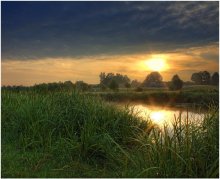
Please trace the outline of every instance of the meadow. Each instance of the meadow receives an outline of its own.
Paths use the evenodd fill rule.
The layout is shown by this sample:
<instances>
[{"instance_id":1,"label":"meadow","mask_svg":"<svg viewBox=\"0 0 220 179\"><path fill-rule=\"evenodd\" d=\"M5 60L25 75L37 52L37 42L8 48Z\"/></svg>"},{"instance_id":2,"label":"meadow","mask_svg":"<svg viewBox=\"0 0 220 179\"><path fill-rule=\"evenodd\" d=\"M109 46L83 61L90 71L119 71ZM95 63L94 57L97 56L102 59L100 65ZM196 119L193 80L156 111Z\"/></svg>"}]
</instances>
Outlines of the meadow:
<instances>
[{"instance_id":1,"label":"meadow","mask_svg":"<svg viewBox=\"0 0 220 179\"><path fill-rule=\"evenodd\" d=\"M184 118L180 115L175 118L172 129L172 136L168 131L167 126L160 128L148 119L143 119L131 108L118 108L114 105L106 101L101 97L75 91L67 92L53 92L41 93L33 91L25 91L15 92L7 90L2 90L1 98L2 106L1 121L2 145L2 177L210 177L219 178L219 119L218 106L214 103L206 103L207 112L203 120L200 125L190 123L189 117ZM202 93L204 97L213 93L200 91L193 89L184 89L183 92L190 94ZM117 95L130 95L131 92L119 92L111 93ZM216 101L219 93L214 92ZM111 94L106 91L105 94Z\"/></svg>"}]
</instances>

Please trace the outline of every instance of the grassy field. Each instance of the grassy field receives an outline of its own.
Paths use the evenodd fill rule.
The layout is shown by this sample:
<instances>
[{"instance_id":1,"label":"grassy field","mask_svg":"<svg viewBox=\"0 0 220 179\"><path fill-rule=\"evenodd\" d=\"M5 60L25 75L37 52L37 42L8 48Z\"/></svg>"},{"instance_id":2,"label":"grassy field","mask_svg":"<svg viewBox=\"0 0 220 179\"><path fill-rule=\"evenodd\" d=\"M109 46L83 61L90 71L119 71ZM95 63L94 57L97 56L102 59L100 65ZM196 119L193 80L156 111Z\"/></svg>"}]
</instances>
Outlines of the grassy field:
<instances>
[{"instance_id":1,"label":"grassy field","mask_svg":"<svg viewBox=\"0 0 220 179\"><path fill-rule=\"evenodd\" d=\"M2 177L218 177L219 175L219 124L218 107L210 105L210 109L201 125L189 124L189 119L184 119L179 116L173 126L173 135L170 135L166 127L162 130L150 122L150 120L142 120L135 112L130 109L120 109L106 102L99 98L74 92L70 93L54 93L40 94L33 92L16 92L2 91L2 124Z\"/></svg>"}]
</instances>

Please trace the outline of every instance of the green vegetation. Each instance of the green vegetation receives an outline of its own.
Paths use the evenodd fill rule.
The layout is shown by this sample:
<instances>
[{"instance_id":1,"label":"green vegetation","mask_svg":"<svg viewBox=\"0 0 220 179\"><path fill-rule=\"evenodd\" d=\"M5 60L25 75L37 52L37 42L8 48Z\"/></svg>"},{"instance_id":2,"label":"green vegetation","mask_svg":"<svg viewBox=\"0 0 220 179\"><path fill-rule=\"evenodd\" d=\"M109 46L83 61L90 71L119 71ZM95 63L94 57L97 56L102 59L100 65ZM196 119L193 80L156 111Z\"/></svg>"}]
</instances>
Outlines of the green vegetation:
<instances>
[{"instance_id":1,"label":"green vegetation","mask_svg":"<svg viewBox=\"0 0 220 179\"><path fill-rule=\"evenodd\" d=\"M182 119L181 116L177 117L173 129L172 136L166 127L162 130L149 121L143 120L130 108L120 109L98 98L93 97L75 92L59 92L37 93L33 91L23 92L13 92L2 89L2 177L219 177L219 172L218 117L218 108L212 105L210 109L201 125L188 123L189 119Z\"/></svg>"},{"instance_id":2,"label":"green vegetation","mask_svg":"<svg viewBox=\"0 0 220 179\"><path fill-rule=\"evenodd\" d=\"M152 72L148 75L147 75L146 79L143 81L142 86L143 87L164 87L165 85L164 86L162 79L163 81L163 79L160 73L158 72Z\"/></svg>"},{"instance_id":3,"label":"green vegetation","mask_svg":"<svg viewBox=\"0 0 220 179\"><path fill-rule=\"evenodd\" d=\"M181 91L169 91L168 89L160 88L150 88L130 89L130 92L125 89L121 89L117 92L105 91L106 92L92 93L87 93L90 95L95 96L99 96L108 101L141 101L146 103L157 104L174 105L177 103L189 103L193 105L194 105L196 101L196 105L199 106L207 107L208 106L206 105L211 103L217 105L219 104L219 92L218 87L212 86L199 85L194 86L184 87Z\"/></svg>"},{"instance_id":4,"label":"green vegetation","mask_svg":"<svg viewBox=\"0 0 220 179\"><path fill-rule=\"evenodd\" d=\"M182 89L183 85L183 81L180 79L178 75L174 75L169 86L169 89L172 90L178 90Z\"/></svg>"}]
</instances>

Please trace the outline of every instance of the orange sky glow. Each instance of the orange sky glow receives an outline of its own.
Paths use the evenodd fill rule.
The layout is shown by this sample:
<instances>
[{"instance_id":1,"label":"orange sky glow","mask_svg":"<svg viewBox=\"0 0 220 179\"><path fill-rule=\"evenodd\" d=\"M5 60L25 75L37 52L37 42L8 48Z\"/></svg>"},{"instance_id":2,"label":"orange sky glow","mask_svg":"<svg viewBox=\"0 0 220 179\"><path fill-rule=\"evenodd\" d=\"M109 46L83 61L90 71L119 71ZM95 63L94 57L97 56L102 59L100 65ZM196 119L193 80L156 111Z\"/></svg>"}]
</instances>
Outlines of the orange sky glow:
<instances>
[{"instance_id":1,"label":"orange sky glow","mask_svg":"<svg viewBox=\"0 0 220 179\"><path fill-rule=\"evenodd\" d=\"M45 82L56 82L69 80L73 82L81 80L91 84L95 84L99 83L99 74L102 72L107 72L120 73L127 76L132 80L136 79L142 82L148 74L152 71L147 64L148 61L156 58L154 57L159 57L165 60L166 66L160 70L162 76L164 81L169 81L174 74L178 74L183 81L190 81L191 76L194 72L206 70L212 73L219 70L218 61L210 58L214 56L218 56L218 44L201 47L178 50L174 52L164 53L138 54L124 55L110 55L88 56L77 58L72 57L66 58L46 58L31 60L22 60L18 59L14 60L2 60L1 64L2 66L2 85L32 85Z\"/></svg>"}]
</instances>

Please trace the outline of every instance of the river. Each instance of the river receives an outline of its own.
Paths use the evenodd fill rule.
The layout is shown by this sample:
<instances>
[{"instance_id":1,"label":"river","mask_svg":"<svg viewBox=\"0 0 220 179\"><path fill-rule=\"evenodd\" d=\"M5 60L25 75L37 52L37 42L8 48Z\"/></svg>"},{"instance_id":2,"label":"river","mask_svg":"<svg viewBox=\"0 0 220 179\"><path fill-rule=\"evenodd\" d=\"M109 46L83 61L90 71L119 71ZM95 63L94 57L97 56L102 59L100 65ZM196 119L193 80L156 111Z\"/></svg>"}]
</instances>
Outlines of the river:
<instances>
[{"instance_id":1,"label":"river","mask_svg":"<svg viewBox=\"0 0 220 179\"><path fill-rule=\"evenodd\" d=\"M130 105L129 103L129 108L134 111L137 115L142 117L145 120L150 120L155 124L156 124L161 127L165 125L171 126L176 120L181 120L181 123L186 123L186 122L190 124L194 123L198 124L202 122L204 118L206 113L204 110L198 109L194 109L191 107L173 107L161 106L157 106L149 105L141 103L131 103ZM118 104L121 106L125 106L126 104L122 103L124 104Z\"/></svg>"}]
</instances>

